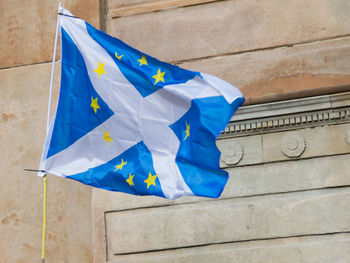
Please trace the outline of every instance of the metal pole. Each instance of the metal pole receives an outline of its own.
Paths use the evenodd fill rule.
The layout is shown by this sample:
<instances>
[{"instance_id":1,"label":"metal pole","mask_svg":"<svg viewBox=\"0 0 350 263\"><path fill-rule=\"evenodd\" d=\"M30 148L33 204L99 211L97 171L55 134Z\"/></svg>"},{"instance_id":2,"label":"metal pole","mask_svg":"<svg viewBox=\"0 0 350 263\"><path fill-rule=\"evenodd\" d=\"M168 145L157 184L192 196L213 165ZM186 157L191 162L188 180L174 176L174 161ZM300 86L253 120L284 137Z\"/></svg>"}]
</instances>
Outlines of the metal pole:
<instances>
[{"instance_id":1,"label":"metal pole","mask_svg":"<svg viewBox=\"0 0 350 263\"><path fill-rule=\"evenodd\" d=\"M57 14L57 21L55 37L53 56L52 63L51 78L50 82L49 99L48 106L47 121L46 134L48 134L50 125L51 106L51 102L53 85L54 76L55 64L57 45L58 34L59 26L59 22L60 16L61 15ZM47 203L47 175L46 172L43 178L43 217L42 238L42 263L45 263L45 249L46 229L46 221L47 215L46 217ZM61 7L61 2L59 2L58 5L58 14Z\"/></svg>"}]
</instances>

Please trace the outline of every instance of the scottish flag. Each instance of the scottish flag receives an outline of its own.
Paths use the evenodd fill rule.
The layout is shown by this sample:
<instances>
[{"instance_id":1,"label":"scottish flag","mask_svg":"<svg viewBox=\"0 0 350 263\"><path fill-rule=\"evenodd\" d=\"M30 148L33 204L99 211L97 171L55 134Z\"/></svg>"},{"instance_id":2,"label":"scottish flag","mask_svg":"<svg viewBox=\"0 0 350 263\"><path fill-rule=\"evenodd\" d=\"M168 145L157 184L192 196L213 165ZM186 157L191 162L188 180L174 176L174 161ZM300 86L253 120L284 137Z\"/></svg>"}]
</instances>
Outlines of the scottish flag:
<instances>
[{"instance_id":1,"label":"scottish flag","mask_svg":"<svg viewBox=\"0 0 350 263\"><path fill-rule=\"evenodd\" d=\"M216 146L216 138L225 127L235 111L245 101L239 90L222 80L207 74L186 70L160 61L129 46L121 41L94 28L83 20L73 17L67 10L61 9L63 14L60 19L61 33L61 85L58 106L45 142L40 169L59 176L70 178L95 187L138 195L154 195L172 199L185 195L192 195L219 198L228 178L228 174L219 167L220 153Z\"/></svg>"}]
</instances>

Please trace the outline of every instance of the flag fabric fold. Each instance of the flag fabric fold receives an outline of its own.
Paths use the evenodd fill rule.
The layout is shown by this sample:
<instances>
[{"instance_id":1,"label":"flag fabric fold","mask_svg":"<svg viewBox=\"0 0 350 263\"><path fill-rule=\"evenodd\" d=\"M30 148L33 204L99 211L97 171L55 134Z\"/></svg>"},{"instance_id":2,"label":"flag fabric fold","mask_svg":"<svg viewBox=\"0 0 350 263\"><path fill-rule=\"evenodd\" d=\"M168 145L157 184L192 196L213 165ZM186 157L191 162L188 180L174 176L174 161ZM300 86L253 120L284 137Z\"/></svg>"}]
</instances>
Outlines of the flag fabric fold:
<instances>
[{"instance_id":1,"label":"flag fabric fold","mask_svg":"<svg viewBox=\"0 0 350 263\"><path fill-rule=\"evenodd\" d=\"M68 11L62 8L60 20L61 34L61 85L58 105L45 142L40 169L59 176L70 178L95 187L138 195L154 195L172 199L185 195L192 195L218 198L228 180L228 173L219 167L220 154L215 142L218 135L223 130L238 107L244 102L244 98L238 89L218 78L204 73L190 71L158 60L129 46L121 41L98 30L79 18L72 17Z\"/></svg>"}]
</instances>

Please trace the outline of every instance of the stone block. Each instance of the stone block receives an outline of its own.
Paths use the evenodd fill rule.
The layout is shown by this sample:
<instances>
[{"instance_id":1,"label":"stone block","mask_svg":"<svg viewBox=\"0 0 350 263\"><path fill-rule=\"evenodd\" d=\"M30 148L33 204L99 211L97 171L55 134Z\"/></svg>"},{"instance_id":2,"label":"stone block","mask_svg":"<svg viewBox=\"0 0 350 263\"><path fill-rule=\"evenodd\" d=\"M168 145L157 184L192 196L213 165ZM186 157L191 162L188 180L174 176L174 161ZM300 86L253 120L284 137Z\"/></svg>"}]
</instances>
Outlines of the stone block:
<instances>
[{"instance_id":1,"label":"stone block","mask_svg":"<svg viewBox=\"0 0 350 263\"><path fill-rule=\"evenodd\" d=\"M262 137L263 142L264 162L270 162L288 160L295 158L306 158L339 154L350 153L350 144L347 143L347 132L350 128L350 124L345 124L343 125L335 125L327 127L316 127L312 129L301 129L296 132L292 131L264 134ZM286 153L287 150L290 154Z\"/></svg>"},{"instance_id":2,"label":"stone block","mask_svg":"<svg viewBox=\"0 0 350 263\"><path fill-rule=\"evenodd\" d=\"M2 22L0 29L0 68L6 68L21 65L25 65L43 62L52 61L52 56L54 45L54 41L56 26L57 12L58 2L54 0L44 1L35 0L31 1L19 0L15 4L11 1L1 1L0 6L0 10L4 10L0 14L0 19ZM72 1L62 1L62 5L69 10L75 15L84 19L94 26L99 27L99 0L74 0Z\"/></svg>"},{"instance_id":3,"label":"stone block","mask_svg":"<svg viewBox=\"0 0 350 263\"><path fill-rule=\"evenodd\" d=\"M110 0L109 3L109 9L112 10L114 9L128 7L143 4L147 3L160 2L165 2L169 0Z\"/></svg>"},{"instance_id":4,"label":"stone block","mask_svg":"<svg viewBox=\"0 0 350 263\"><path fill-rule=\"evenodd\" d=\"M325 157L264 164L252 166L233 167L225 169L231 174L228 182L222 194L221 198L229 198L295 191L350 185L350 178L347 172L350 168L349 155L338 155ZM142 197L120 193L106 191L99 189L93 189L93 209L96 210L96 217L100 217L106 211L118 211L149 207L168 206L186 203L203 202L214 199L195 197L182 197L176 200L168 200L158 197L146 196Z\"/></svg>"},{"instance_id":5,"label":"stone block","mask_svg":"<svg viewBox=\"0 0 350 263\"><path fill-rule=\"evenodd\" d=\"M337 263L344 263L350 261L350 234L333 234L321 236L300 237L281 239L256 241L233 243L181 249L156 252L127 255L117 255L112 257L112 262L125 263L161 263L165 262L180 263L233 263L256 263L260 262L279 263L283 262L294 263L299 263L303 262L312 263L324 263L328 262Z\"/></svg>"},{"instance_id":6,"label":"stone block","mask_svg":"<svg viewBox=\"0 0 350 263\"><path fill-rule=\"evenodd\" d=\"M273 49L219 57L187 62L179 64L179 66L192 70L204 72L215 75L225 80L239 88L246 98L246 104L250 104L257 99L268 101L274 96L281 96L282 100L285 93L290 95L289 99L293 97L293 93L296 98L300 92L308 90L313 90L325 87L329 87L343 85L350 83L350 61L348 58L350 54L350 37L345 37L338 39L330 40L307 44L298 45ZM331 93L332 89L328 91Z\"/></svg>"},{"instance_id":7,"label":"stone block","mask_svg":"<svg viewBox=\"0 0 350 263\"><path fill-rule=\"evenodd\" d=\"M326 0L321 2L316 0L307 1L277 0L257 1L234 0L236 1L220 1L208 4L192 6L117 18L110 21L108 32L124 41L130 45L164 61L179 61L216 56L226 54L243 52L266 48L307 42L349 34L350 17L348 13L349 7L347 1Z\"/></svg>"},{"instance_id":8,"label":"stone block","mask_svg":"<svg viewBox=\"0 0 350 263\"><path fill-rule=\"evenodd\" d=\"M344 97L344 94L336 94L330 98L332 105L333 108L346 107L349 105L350 99L350 94L346 94Z\"/></svg>"},{"instance_id":9,"label":"stone block","mask_svg":"<svg viewBox=\"0 0 350 263\"><path fill-rule=\"evenodd\" d=\"M263 150L262 139L261 135L255 135L257 136L241 137L238 139L231 139L233 138L225 139L218 139L217 144L218 148L221 152L220 167L224 168L235 165L257 164L263 162Z\"/></svg>"},{"instance_id":10,"label":"stone block","mask_svg":"<svg viewBox=\"0 0 350 263\"><path fill-rule=\"evenodd\" d=\"M108 15L109 19L123 16L127 16L145 13L155 12L161 10L188 6L202 4L210 2L215 2L219 0L143 0L121 1L114 1L110 2L109 6Z\"/></svg>"},{"instance_id":11,"label":"stone block","mask_svg":"<svg viewBox=\"0 0 350 263\"><path fill-rule=\"evenodd\" d=\"M340 155L338 156L332 156L317 158L298 160L287 162L280 162L251 166L235 167L226 169L230 173L230 178L226 187L222 194L221 198L229 198L243 196L249 196L274 193L297 191L303 190L350 185L350 178L347 174L348 169L350 169L349 159L350 155Z\"/></svg>"},{"instance_id":12,"label":"stone block","mask_svg":"<svg viewBox=\"0 0 350 263\"><path fill-rule=\"evenodd\" d=\"M332 108L331 100L336 98L332 97L339 97L338 100L347 96L342 93L338 95L329 95L314 97L310 97L295 99L284 101L279 101L262 104L245 106L240 107L232 117L231 120L232 122L241 121L251 120L258 123L260 118L279 118L282 114L282 119L283 115L298 114L305 112L323 110L327 110ZM279 125L284 125L284 123L281 119ZM285 123L287 126L290 123ZM286 115L284 118L288 119ZM345 102L346 98L342 101Z\"/></svg>"},{"instance_id":13,"label":"stone block","mask_svg":"<svg viewBox=\"0 0 350 263\"><path fill-rule=\"evenodd\" d=\"M39 262L41 257L42 205L43 191L42 179L34 173L22 171L25 168L38 169L40 159L46 132L46 118L48 99L51 68L52 64L48 63L0 70L0 80L1 84L0 95L0 147L3 153L0 159L0 183L2 187L0 194L0 209L1 213L0 222L0 230L2 237L0 241L0 248L1 262ZM92 254L92 239L90 232L86 230L91 228L91 188L73 181L48 175L48 196L46 253L48 262L91 262ZM57 97L59 67L56 67L56 73L53 102L55 104Z\"/></svg>"},{"instance_id":14,"label":"stone block","mask_svg":"<svg viewBox=\"0 0 350 263\"><path fill-rule=\"evenodd\" d=\"M350 211L347 206L350 201L350 187L331 189L274 195L269 195L245 198L231 199L192 204L180 205L168 207L141 209L119 212L106 213L106 227L109 256L121 254L186 247L218 243L242 241L261 239L342 232L350 231Z\"/></svg>"}]
</instances>

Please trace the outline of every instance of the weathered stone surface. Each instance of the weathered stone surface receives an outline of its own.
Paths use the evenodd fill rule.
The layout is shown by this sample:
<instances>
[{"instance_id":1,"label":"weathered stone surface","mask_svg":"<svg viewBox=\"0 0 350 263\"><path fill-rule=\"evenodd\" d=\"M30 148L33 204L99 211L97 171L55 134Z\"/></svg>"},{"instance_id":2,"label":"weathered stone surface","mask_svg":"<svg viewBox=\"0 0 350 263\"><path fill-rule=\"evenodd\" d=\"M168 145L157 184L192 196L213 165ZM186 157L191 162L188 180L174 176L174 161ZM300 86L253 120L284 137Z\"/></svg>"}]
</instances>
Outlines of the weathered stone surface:
<instances>
[{"instance_id":1,"label":"weathered stone surface","mask_svg":"<svg viewBox=\"0 0 350 263\"><path fill-rule=\"evenodd\" d=\"M292 114L305 114L305 112L318 111L324 110L325 112L338 106L330 102L338 100L342 102L342 106L350 106L350 99L346 99L350 96L346 92L344 93L332 94L314 97L309 97L290 100L284 101L276 101L276 102L253 105L243 106L239 108L233 116L231 120L233 122L251 120L256 120L257 122L264 118L277 119L280 115L282 119L287 117L282 115L288 116Z\"/></svg>"},{"instance_id":2,"label":"weathered stone surface","mask_svg":"<svg viewBox=\"0 0 350 263\"><path fill-rule=\"evenodd\" d=\"M128 7L132 7L139 6L140 12L144 11L149 12L151 11L147 8L151 4L161 9L157 9L159 10L163 9L167 7L169 8L173 7L184 6L195 4L206 3L210 1L214 2L219 0L112 0L110 1L109 2L109 9L110 11L114 11L114 9L119 9Z\"/></svg>"},{"instance_id":3,"label":"weathered stone surface","mask_svg":"<svg viewBox=\"0 0 350 263\"><path fill-rule=\"evenodd\" d=\"M256 164L264 162L263 155L263 151L262 136L260 135L255 135L257 136L242 137L238 139L221 139L217 140L217 146L218 148L221 152L222 156L220 162L220 167L224 168L230 166L223 159L223 155L227 155L234 154L236 153L231 152L224 147L228 143L238 141L242 146L243 155L242 160L236 165L243 166L241 165L252 164Z\"/></svg>"},{"instance_id":4,"label":"weathered stone surface","mask_svg":"<svg viewBox=\"0 0 350 263\"><path fill-rule=\"evenodd\" d=\"M320 42L273 49L206 59L180 64L179 66L194 70L212 74L224 79L239 88L243 93L246 99L246 104L257 98L262 98L266 97L267 102L272 95L281 95L287 93L295 93L296 97L300 91L311 90L323 87L342 85L350 83L350 60L346 58L350 57L350 37L345 37L338 39L324 41Z\"/></svg>"},{"instance_id":5,"label":"weathered stone surface","mask_svg":"<svg viewBox=\"0 0 350 263\"><path fill-rule=\"evenodd\" d=\"M108 11L108 15L109 19L124 16L134 15L159 11L161 10L188 6L202 4L210 2L215 2L219 0L149 0L141 1L137 0L135 1L128 1L128 4L124 1L113 1ZM114 5L115 7L111 6Z\"/></svg>"},{"instance_id":6,"label":"weathered stone surface","mask_svg":"<svg viewBox=\"0 0 350 263\"><path fill-rule=\"evenodd\" d=\"M93 241L92 245L94 253L93 254L93 263L102 262L106 262L106 256L105 223L105 206L109 200L107 198L106 191L100 189L94 188L92 191L91 205L92 209L92 226L93 224L92 231Z\"/></svg>"},{"instance_id":7,"label":"weathered stone surface","mask_svg":"<svg viewBox=\"0 0 350 263\"><path fill-rule=\"evenodd\" d=\"M332 107L336 108L339 107L347 107L350 103L350 94L346 94L345 96L342 94L337 94L333 96L330 99L332 106Z\"/></svg>"},{"instance_id":8,"label":"weathered stone surface","mask_svg":"<svg viewBox=\"0 0 350 263\"><path fill-rule=\"evenodd\" d=\"M350 124L345 124L340 126L318 127L311 129L301 129L296 132L305 139L306 146L305 150L299 158L308 158L312 157L323 156L346 153L350 153L350 146L347 142L347 132L350 128ZM281 145L283 138L292 132L291 131L277 133L265 134L262 137L263 142L264 162L271 162L291 159L281 152ZM292 143L289 147L293 148L298 146L292 142ZM309 120L300 118L301 122Z\"/></svg>"},{"instance_id":9,"label":"weathered stone surface","mask_svg":"<svg viewBox=\"0 0 350 263\"><path fill-rule=\"evenodd\" d=\"M237 167L227 169L230 174L228 183L221 197L226 198L284 192L346 185L350 185L350 178L347 173L350 169L349 155L342 155L338 156L334 156L282 162L251 166ZM114 211L139 208L143 207L162 206L184 203L202 202L209 200L204 198L184 197L174 201L167 200L156 197L143 197L135 196L119 193L110 192L98 189L93 189L92 207L94 216L93 220L95 227L93 228L94 234L95 262L102 262L105 258L105 239L104 216L105 211Z\"/></svg>"},{"instance_id":10,"label":"weathered stone surface","mask_svg":"<svg viewBox=\"0 0 350 263\"><path fill-rule=\"evenodd\" d=\"M110 0L109 3L109 9L114 9L118 8L125 7L142 4L156 2L165 2L169 0Z\"/></svg>"},{"instance_id":11,"label":"weathered stone surface","mask_svg":"<svg viewBox=\"0 0 350 263\"><path fill-rule=\"evenodd\" d=\"M0 182L1 186L0 197L0 230L1 234L0 245L1 262L39 262L41 258L42 204L42 179L33 173L23 171L24 167L37 170L45 137L47 105L48 100L51 63L37 65L26 66L0 70L0 80L1 84L0 95L0 147L3 153L0 159ZM92 238L89 229L91 229L91 189L79 183L48 175L48 197L46 254L48 262L92 262ZM59 82L56 74L53 103L57 101L57 86Z\"/></svg>"},{"instance_id":12,"label":"weathered stone surface","mask_svg":"<svg viewBox=\"0 0 350 263\"><path fill-rule=\"evenodd\" d=\"M215 262L226 263L256 263L260 262L279 263L283 262L294 263L318 263L322 262L343 263L350 261L350 234L335 234L333 235L307 237L301 237L282 239L225 244L174 250L157 252L128 255L120 255L112 257L112 262L125 263L161 263L165 262L180 263L211 263Z\"/></svg>"},{"instance_id":13,"label":"weathered stone surface","mask_svg":"<svg viewBox=\"0 0 350 263\"><path fill-rule=\"evenodd\" d=\"M326 157L292 161L288 162L273 163L253 166L237 167L226 169L230 174L230 178L226 187L221 198L230 198L234 197L256 195L303 190L337 186L350 185L350 178L347 174L348 169L350 169L350 164L347 165L350 155L342 155L340 156L332 156Z\"/></svg>"},{"instance_id":14,"label":"weathered stone surface","mask_svg":"<svg viewBox=\"0 0 350 263\"><path fill-rule=\"evenodd\" d=\"M183 247L225 242L282 237L350 231L350 211L348 207L350 200L350 187L338 189L331 189L294 193L215 201L204 203L190 204L167 207L143 209L110 213L106 214L107 238L109 255Z\"/></svg>"},{"instance_id":15,"label":"weathered stone surface","mask_svg":"<svg viewBox=\"0 0 350 263\"><path fill-rule=\"evenodd\" d=\"M220 139L217 143L219 150L221 150L222 156L235 153L230 153L229 150L224 147L226 143L237 141L243 146L244 155L241 161L234 166L238 166L267 163L272 162L288 160L295 158L305 158L325 156L339 154L350 153L350 146L347 142L347 132L350 128L350 124L344 124L340 126L337 125L321 127L316 127L312 129L300 129L296 131L288 131L269 133L246 137L242 137L231 139ZM300 116L292 119L297 123L306 123L311 121L310 117ZM289 156L285 151L289 149L290 152L298 152L298 154ZM230 165L221 160L220 164L223 167L229 167ZM266 121L261 124L267 126L273 121ZM293 140L296 135L302 141ZM329 118L335 118L332 114L329 114ZM292 140L289 139L291 135Z\"/></svg>"},{"instance_id":16,"label":"weathered stone surface","mask_svg":"<svg viewBox=\"0 0 350 263\"><path fill-rule=\"evenodd\" d=\"M350 34L349 2L345 0L340 1L334 0L319 1L315 0L307 1L277 0L257 1L234 0L236 1L220 1L205 5L192 6L184 8L171 9L154 13L150 13L113 19L110 23L109 32L136 48L165 61L179 61L238 52L299 43Z\"/></svg>"},{"instance_id":17,"label":"weathered stone surface","mask_svg":"<svg viewBox=\"0 0 350 263\"><path fill-rule=\"evenodd\" d=\"M0 19L2 23L0 27L0 68L5 68L14 66L32 64L41 62L52 61L52 57L56 24L58 1L54 0L46 1L38 1L40 0L30 1L20 0L15 3L11 1L1 1L0 4ZM74 0L72 1L62 1L63 6L68 9L75 15L80 17L97 27L99 26L99 0Z\"/></svg>"},{"instance_id":18,"label":"weathered stone surface","mask_svg":"<svg viewBox=\"0 0 350 263\"><path fill-rule=\"evenodd\" d=\"M252 166L235 167L226 169L230 175L228 182L222 194L221 198L227 198L293 191L350 185L350 178L347 172L350 168L349 155L339 155L326 157L275 163ZM93 206L96 211L96 217L98 217L106 211L116 211L155 206L164 206L177 204L211 200L213 199L190 197L184 197L172 201L161 198L148 196L142 197L106 191L98 189L93 189Z\"/></svg>"}]
</instances>

